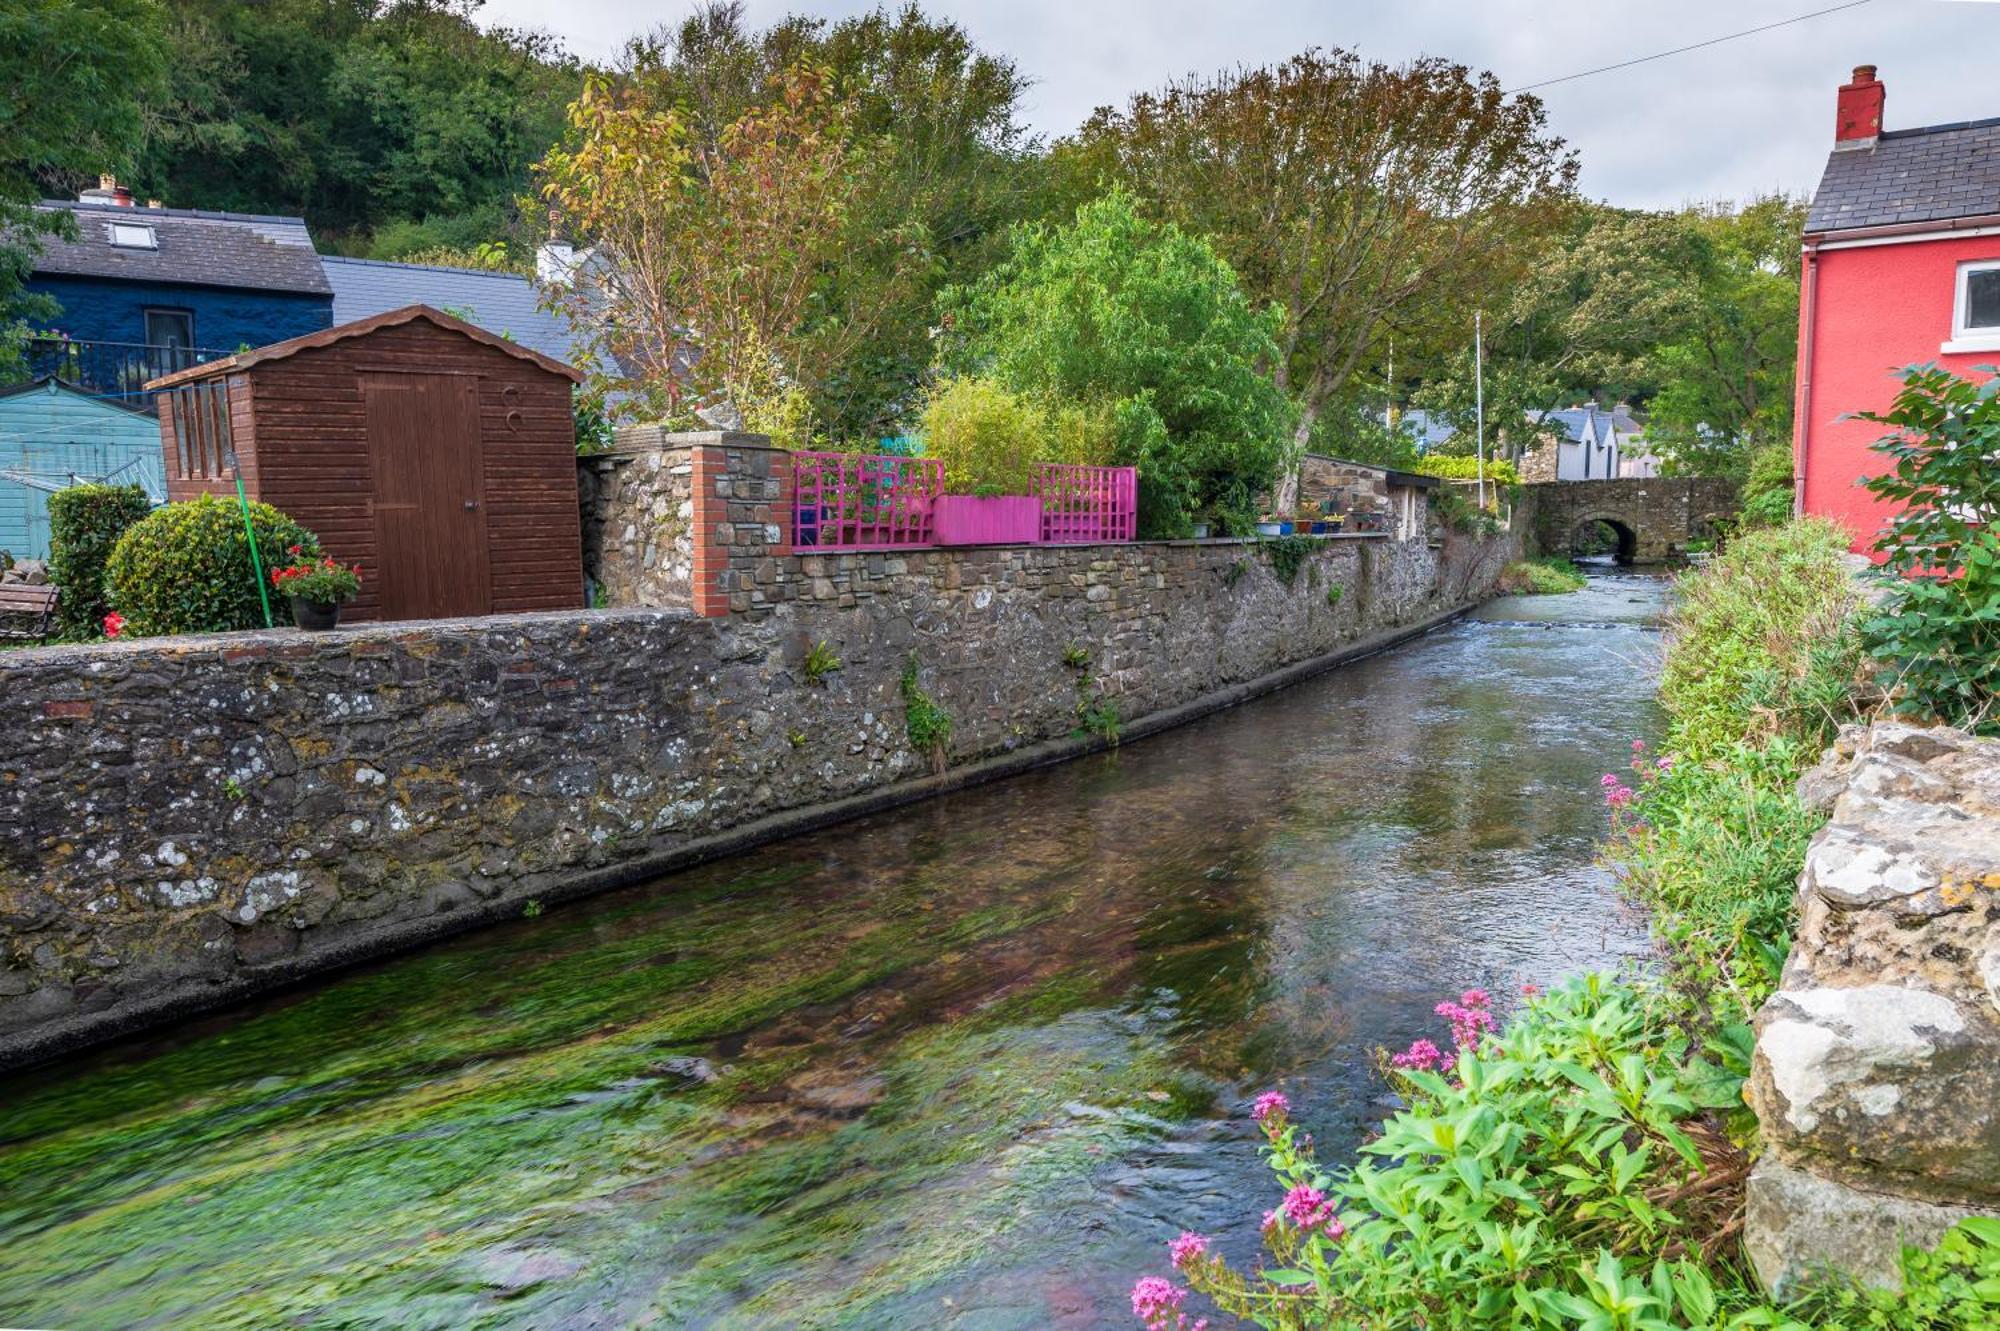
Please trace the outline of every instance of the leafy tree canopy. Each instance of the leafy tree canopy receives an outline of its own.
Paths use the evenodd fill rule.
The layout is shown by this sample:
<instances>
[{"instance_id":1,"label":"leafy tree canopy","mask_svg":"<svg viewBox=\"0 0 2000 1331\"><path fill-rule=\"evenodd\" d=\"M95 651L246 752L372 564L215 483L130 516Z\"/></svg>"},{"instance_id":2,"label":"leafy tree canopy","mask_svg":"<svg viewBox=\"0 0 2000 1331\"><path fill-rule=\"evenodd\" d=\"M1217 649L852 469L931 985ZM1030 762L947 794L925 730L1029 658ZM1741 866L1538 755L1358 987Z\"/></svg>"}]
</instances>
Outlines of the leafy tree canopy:
<instances>
[{"instance_id":1,"label":"leafy tree canopy","mask_svg":"<svg viewBox=\"0 0 2000 1331\"><path fill-rule=\"evenodd\" d=\"M1016 230L1010 255L980 281L944 293L942 363L948 371L986 374L1008 387L1088 407L1108 405L1115 417L1116 461L1140 468L1141 534L1180 535L1201 515L1240 530L1254 515L1254 504L1293 456L1291 406L1271 375L1285 316L1278 306L1255 307L1208 240L1141 217L1129 195L1115 191L1079 208L1068 225L1031 224Z\"/></svg>"}]
</instances>

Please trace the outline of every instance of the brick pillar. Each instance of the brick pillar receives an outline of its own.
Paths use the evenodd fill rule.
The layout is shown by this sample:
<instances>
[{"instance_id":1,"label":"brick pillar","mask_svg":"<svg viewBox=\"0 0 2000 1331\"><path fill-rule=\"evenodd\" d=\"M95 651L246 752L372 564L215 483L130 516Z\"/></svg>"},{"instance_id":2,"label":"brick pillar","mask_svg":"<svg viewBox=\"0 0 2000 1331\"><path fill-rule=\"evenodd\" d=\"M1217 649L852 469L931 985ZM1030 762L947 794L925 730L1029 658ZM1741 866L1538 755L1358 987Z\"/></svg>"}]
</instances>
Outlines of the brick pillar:
<instances>
[{"instance_id":1,"label":"brick pillar","mask_svg":"<svg viewBox=\"0 0 2000 1331\"><path fill-rule=\"evenodd\" d=\"M773 447L766 436L724 431L671 436L689 449L692 481L693 537L692 607L700 616L715 617L769 608L776 582L772 561L791 553L791 459L788 451Z\"/></svg>"}]
</instances>

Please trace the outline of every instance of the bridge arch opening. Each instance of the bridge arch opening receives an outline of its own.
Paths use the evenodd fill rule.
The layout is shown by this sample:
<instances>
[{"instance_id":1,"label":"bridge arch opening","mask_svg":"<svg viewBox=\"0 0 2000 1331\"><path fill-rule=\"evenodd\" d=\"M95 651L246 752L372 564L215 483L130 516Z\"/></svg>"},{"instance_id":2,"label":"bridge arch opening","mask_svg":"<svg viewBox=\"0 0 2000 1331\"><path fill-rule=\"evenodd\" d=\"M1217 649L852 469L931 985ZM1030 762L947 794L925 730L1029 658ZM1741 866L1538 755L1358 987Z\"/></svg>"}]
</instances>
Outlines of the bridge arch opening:
<instances>
[{"instance_id":1,"label":"bridge arch opening","mask_svg":"<svg viewBox=\"0 0 2000 1331\"><path fill-rule=\"evenodd\" d=\"M1573 527L1568 544L1569 552L1574 558L1600 557L1609 553L1620 565L1634 564L1638 550L1638 539L1635 530L1621 519L1608 516L1596 516L1584 519Z\"/></svg>"}]
</instances>

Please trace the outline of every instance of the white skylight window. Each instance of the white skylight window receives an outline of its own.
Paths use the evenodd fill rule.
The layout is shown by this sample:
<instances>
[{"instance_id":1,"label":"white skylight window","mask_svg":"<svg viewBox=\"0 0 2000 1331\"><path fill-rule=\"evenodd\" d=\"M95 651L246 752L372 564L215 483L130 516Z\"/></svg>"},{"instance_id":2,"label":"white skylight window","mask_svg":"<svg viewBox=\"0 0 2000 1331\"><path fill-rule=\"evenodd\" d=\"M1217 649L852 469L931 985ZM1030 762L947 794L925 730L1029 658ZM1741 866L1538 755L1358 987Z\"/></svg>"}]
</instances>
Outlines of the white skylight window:
<instances>
[{"instance_id":1,"label":"white skylight window","mask_svg":"<svg viewBox=\"0 0 2000 1331\"><path fill-rule=\"evenodd\" d=\"M109 223L109 237L113 247L151 250L158 249L154 227L145 224L118 222Z\"/></svg>"}]
</instances>

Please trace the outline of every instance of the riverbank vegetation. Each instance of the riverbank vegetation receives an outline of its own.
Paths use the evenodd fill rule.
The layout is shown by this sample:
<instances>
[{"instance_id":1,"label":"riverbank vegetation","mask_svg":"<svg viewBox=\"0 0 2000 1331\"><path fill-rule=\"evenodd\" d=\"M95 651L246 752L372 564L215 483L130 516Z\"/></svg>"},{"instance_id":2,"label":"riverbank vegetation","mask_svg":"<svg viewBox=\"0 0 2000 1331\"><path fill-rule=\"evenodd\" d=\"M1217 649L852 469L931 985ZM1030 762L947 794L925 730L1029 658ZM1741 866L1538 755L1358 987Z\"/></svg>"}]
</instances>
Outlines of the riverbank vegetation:
<instances>
[{"instance_id":1,"label":"riverbank vegetation","mask_svg":"<svg viewBox=\"0 0 2000 1331\"><path fill-rule=\"evenodd\" d=\"M1581 590L1587 583L1586 577L1569 558L1557 556L1517 561L1503 570L1495 586L1496 593L1508 595L1564 594Z\"/></svg>"},{"instance_id":2,"label":"riverbank vegetation","mask_svg":"<svg viewBox=\"0 0 2000 1331\"><path fill-rule=\"evenodd\" d=\"M1400 1106L1351 1165L1323 1166L1275 1093L1258 1104L1281 1203L1264 1218L1265 1265L1246 1275L1218 1258L1205 1236L1183 1234L1168 1256L1181 1278L1226 1313L1265 1328L1601 1328L1605 1331L1778 1328L1788 1331L1972 1331L2000 1320L2000 1221L1966 1221L1934 1252L1906 1252L1899 1295L1829 1283L1784 1306L1760 1292L1740 1250L1743 1185L1757 1149L1756 1123L1741 1099L1751 1053L1750 1017L1772 990L1795 928L1793 884L1819 817L1799 801L1794 786L1837 727L1869 705L1861 598L1846 566L1846 536L1832 525L1808 520L1750 534L1682 582L1668 629L1661 698L1668 722L1662 752L1635 738L1623 768L1602 778L1614 835L1609 850L1633 896L1649 908L1668 961L1663 977L1586 975L1545 994L1525 985L1518 1008L1502 1025L1491 996L1475 989L1437 1004L1445 1030L1381 1061ZM1134 1311L1154 1329L1195 1326L1183 1287L1155 1276L1134 1290Z\"/></svg>"}]
</instances>

